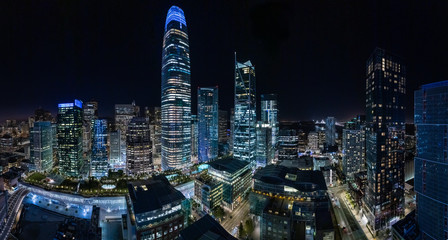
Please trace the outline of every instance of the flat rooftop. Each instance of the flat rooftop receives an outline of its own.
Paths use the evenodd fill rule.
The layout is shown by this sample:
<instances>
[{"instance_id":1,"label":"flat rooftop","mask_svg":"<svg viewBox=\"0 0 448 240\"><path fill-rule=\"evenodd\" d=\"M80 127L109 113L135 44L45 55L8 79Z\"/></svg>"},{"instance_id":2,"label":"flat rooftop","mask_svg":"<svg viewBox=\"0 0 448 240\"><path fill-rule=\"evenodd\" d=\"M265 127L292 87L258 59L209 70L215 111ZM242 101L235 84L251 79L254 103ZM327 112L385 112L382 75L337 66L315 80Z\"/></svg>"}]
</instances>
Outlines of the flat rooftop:
<instances>
[{"instance_id":1,"label":"flat rooftop","mask_svg":"<svg viewBox=\"0 0 448 240\"><path fill-rule=\"evenodd\" d=\"M249 162L242 161L231 158L232 159L219 159L208 163L212 168L217 170L222 171L228 172L233 174L234 173L250 164L249 163Z\"/></svg>"}]
</instances>

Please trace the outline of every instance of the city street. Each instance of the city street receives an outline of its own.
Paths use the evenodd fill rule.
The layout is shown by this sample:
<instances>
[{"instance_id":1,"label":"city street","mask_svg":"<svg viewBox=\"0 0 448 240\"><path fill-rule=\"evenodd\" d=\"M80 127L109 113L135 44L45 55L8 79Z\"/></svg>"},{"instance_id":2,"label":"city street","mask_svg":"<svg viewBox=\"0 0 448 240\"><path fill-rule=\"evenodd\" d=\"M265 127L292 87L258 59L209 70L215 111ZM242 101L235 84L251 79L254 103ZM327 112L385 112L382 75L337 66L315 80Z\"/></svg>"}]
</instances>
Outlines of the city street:
<instances>
[{"instance_id":1,"label":"city street","mask_svg":"<svg viewBox=\"0 0 448 240\"><path fill-rule=\"evenodd\" d=\"M330 196L334 196L334 201L332 201L333 207L334 205L334 210L338 224L341 228L346 227L346 232L341 230L342 234L342 239L372 239L367 237L355 216L352 213L344 200L346 191L347 189L345 184L340 186L331 188L330 187L328 191Z\"/></svg>"},{"instance_id":2,"label":"city street","mask_svg":"<svg viewBox=\"0 0 448 240\"><path fill-rule=\"evenodd\" d=\"M232 211L234 212L227 212L226 210L226 219L221 223L222 225L229 233L234 234L235 232L235 226L237 230L239 225L240 225L241 221L243 221L249 216L250 206L249 202L246 198L237 208ZM232 218L229 218L231 214Z\"/></svg>"}]
</instances>

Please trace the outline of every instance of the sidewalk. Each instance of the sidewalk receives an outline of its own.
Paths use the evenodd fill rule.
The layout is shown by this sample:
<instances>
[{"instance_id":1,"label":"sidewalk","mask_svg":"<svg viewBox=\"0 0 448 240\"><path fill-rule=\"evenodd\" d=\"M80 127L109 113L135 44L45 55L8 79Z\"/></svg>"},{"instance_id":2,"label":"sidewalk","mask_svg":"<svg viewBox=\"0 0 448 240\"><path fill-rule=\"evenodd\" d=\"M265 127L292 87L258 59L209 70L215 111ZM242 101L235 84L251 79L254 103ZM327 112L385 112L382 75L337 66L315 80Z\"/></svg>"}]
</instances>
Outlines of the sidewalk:
<instances>
[{"instance_id":1,"label":"sidewalk","mask_svg":"<svg viewBox=\"0 0 448 240\"><path fill-rule=\"evenodd\" d=\"M346 198L346 196L345 194L341 194L344 202L348 207L350 211L350 212L358 222L358 223L366 236L369 240L374 240L376 239L366 225L366 223L363 223L362 216L362 214L360 214L356 213L356 210L352 208L352 207Z\"/></svg>"}]
</instances>

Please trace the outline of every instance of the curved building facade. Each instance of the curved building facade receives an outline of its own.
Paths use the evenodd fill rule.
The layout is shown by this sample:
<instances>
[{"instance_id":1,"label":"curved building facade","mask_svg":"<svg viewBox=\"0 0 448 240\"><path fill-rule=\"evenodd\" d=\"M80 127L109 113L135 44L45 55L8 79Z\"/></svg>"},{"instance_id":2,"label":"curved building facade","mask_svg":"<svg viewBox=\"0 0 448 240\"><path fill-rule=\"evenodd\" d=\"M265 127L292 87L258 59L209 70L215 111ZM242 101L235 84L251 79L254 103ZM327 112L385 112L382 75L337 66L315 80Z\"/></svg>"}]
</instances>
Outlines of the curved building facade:
<instances>
[{"instance_id":1,"label":"curved building facade","mask_svg":"<svg viewBox=\"0 0 448 240\"><path fill-rule=\"evenodd\" d=\"M163 41L162 64L161 104L162 117L162 137L161 141L162 165L162 170L177 169L183 168L190 162L191 156L191 94L189 49L186 20L182 9L176 6L172 6L168 12L165 24L165 32Z\"/></svg>"}]
</instances>

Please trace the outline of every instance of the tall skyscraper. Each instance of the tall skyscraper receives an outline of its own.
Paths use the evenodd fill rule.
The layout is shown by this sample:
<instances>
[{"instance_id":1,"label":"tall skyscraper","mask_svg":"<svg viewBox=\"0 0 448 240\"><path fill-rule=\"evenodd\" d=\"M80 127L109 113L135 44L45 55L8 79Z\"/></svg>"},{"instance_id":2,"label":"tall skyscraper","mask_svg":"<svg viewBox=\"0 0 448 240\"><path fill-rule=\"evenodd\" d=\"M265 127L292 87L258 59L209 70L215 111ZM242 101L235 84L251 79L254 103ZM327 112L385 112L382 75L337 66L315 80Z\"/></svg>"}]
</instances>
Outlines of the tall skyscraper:
<instances>
[{"instance_id":1,"label":"tall skyscraper","mask_svg":"<svg viewBox=\"0 0 448 240\"><path fill-rule=\"evenodd\" d=\"M126 156L127 158L126 163L126 167L127 173L132 175L134 174L151 173L153 169L152 162L152 147L150 139L150 134L149 125L145 118L141 117L134 117L128 125L126 136L127 152Z\"/></svg>"},{"instance_id":2,"label":"tall skyscraper","mask_svg":"<svg viewBox=\"0 0 448 240\"><path fill-rule=\"evenodd\" d=\"M255 167L256 143L256 86L255 69L251 62L249 61L242 63L236 61L236 54L235 56L235 98L234 102L235 106L234 121L234 133L233 150L234 158L238 160L249 162L251 167Z\"/></svg>"},{"instance_id":3,"label":"tall skyscraper","mask_svg":"<svg viewBox=\"0 0 448 240\"><path fill-rule=\"evenodd\" d=\"M93 132L94 122L98 117L98 102L92 101L88 102L83 103L83 152L87 153L91 151L92 149Z\"/></svg>"},{"instance_id":4,"label":"tall skyscraper","mask_svg":"<svg viewBox=\"0 0 448 240\"><path fill-rule=\"evenodd\" d=\"M34 123L34 127L30 128L30 159L32 167L37 171L48 172L52 169L53 165L53 138L52 127L51 122L47 121L39 121Z\"/></svg>"},{"instance_id":5,"label":"tall skyscraper","mask_svg":"<svg viewBox=\"0 0 448 240\"><path fill-rule=\"evenodd\" d=\"M218 155L218 91L218 87L210 87L206 88L198 88L198 110L197 108L198 116L198 162L205 162L216 159Z\"/></svg>"},{"instance_id":6,"label":"tall skyscraper","mask_svg":"<svg viewBox=\"0 0 448 240\"><path fill-rule=\"evenodd\" d=\"M364 199L365 213L371 228L375 231L391 225L400 217L404 215L404 169L403 134L405 118L405 105L404 105L406 89L406 68L399 56L393 55L382 49L376 48L366 63L366 156L367 178L366 192Z\"/></svg>"},{"instance_id":7,"label":"tall skyscraper","mask_svg":"<svg viewBox=\"0 0 448 240\"><path fill-rule=\"evenodd\" d=\"M270 164L272 164L272 162L274 155L272 145L272 128L270 124L259 121L256 126L256 134L257 138L256 145L257 143L256 150L256 166L259 167L264 167Z\"/></svg>"},{"instance_id":8,"label":"tall skyscraper","mask_svg":"<svg viewBox=\"0 0 448 240\"><path fill-rule=\"evenodd\" d=\"M58 105L58 119L57 124L58 142L59 170L62 174L75 177L80 176L81 167L83 166L82 146L83 128L83 114L82 101L75 99L73 103L63 103Z\"/></svg>"},{"instance_id":9,"label":"tall skyscraper","mask_svg":"<svg viewBox=\"0 0 448 240\"><path fill-rule=\"evenodd\" d=\"M261 94L261 120L262 122L270 124L272 129L272 146L275 148L277 144L277 137L279 129L278 114L278 105L277 94Z\"/></svg>"},{"instance_id":10,"label":"tall skyscraper","mask_svg":"<svg viewBox=\"0 0 448 240\"><path fill-rule=\"evenodd\" d=\"M336 137L336 119L333 117L327 117L326 122L325 134L326 136L326 146L333 146L335 145Z\"/></svg>"},{"instance_id":11,"label":"tall skyscraper","mask_svg":"<svg viewBox=\"0 0 448 240\"><path fill-rule=\"evenodd\" d=\"M342 162L342 171L347 178L353 179L354 174L360 171L364 168L365 158L365 132L363 128L359 129L344 129L343 132L342 147L343 151Z\"/></svg>"},{"instance_id":12,"label":"tall skyscraper","mask_svg":"<svg viewBox=\"0 0 448 240\"><path fill-rule=\"evenodd\" d=\"M277 138L278 148L278 160L294 160L298 158L298 146L299 142L298 129L298 122L283 122L280 124L279 133Z\"/></svg>"},{"instance_id":13,"label":"tall skyscraper","mask_svg":"<svg viewBox=\"0 0 448 240\"><path fill-rule=\"evenodd\" d=\"M150 130L152 146L152 156L154 166L158 169L160 169L161 165L161 111L160 107L155 107L150 109L150 117L149 121L150 125Z\"/></svg>"},{"instance_id":14,"label":"tall skyscraper","mask_svg":"<svg viewBox=\"0 0 448 240\"><path fill-rule=\"evenodd\" d=\"M111 131L109 135L110 148L109 155L109 163L111 168L115 170L122 169L123 169L123 165L121 162L121 153L120 149L121 143L121 135L120 130L116 130L118 131Z\"/></svg>"},{"instance_id":15,"label":"tall skyscraper","mask_svg":"<svg viewBox=\"0 0 448 240\"><path fill-rule=\"evenodd\" d=\"M227 155L229 152L229 139L230 135L229 120L229 116L228 111L223 110L219 110L218 117L218 126L218 155L220 156Z\"/></svg>"},{"instance_id":16,"label":"tall skyscraper","mask_svg":"<svg viewBox=\"0 0 448 240\"><path fill-rule=\"evenodd\" d=\"M198 160L198 120L197 115L191 115L191 161L196 163Z\"/></svg>"},{"instance_id":17,"label":"tall skyscraper","mask_svg":"<svg viewBox=\"0 0 448 240\"><path fill-rule=\"evenodd\" d=\"M99 178L107 175L109 167L108 159L107 144L107 135L108 137L107 128L107 120L103 119L95 119L93 127L93 142L92 146L91 167L91 176Z\"/></svg>"},{"instance_id":18,"label":"tall skyscraper","mask_svg":"<svg viewBox=\"0 0 448 240\"><path fill-rule=\"evenodd\" d=\"M115 166L115 168L120 169L124 169L126 164L126 134L128 126L130 122L134 117L139 116L140 110L139 106L136 106L135 102L132 102L132 104L115 104L115 128L119 131L120 135L120 158L119 162Z\"/></svg>"},{"instance_id":19,"label":"tall skyscraper","mask_svg":"<svg viewBox=\"0 0 448 240\"><path fill-rule=\"evenodd\" d=\"M162 62L161 106L162 114L162 170L175 169L180 169L187 166L190 162L191 156L191 96L189 42L187 32L187 26L183 10L176 6L172 6L169 10L166 19L163 43Z\"/></svg>"},{"instance_id":20,"label":"tall skyscraper","mask_svg":"<svg viewBox=\"0 0 448 240\"><path fill-rule=\"evenodd\" d=\"M415 162L415 190L417 194L417 221L422 234L420 239L448 239L448 226L447 222L448 216L448 129L448 81L444 81L423 85L420 90L415 91L414 99L415 113L414 119L417 132L417 142Z\"/></svg>"}]
</instances>

